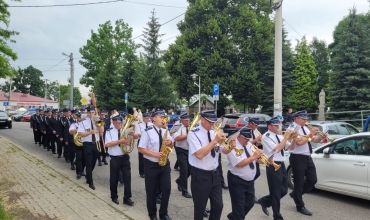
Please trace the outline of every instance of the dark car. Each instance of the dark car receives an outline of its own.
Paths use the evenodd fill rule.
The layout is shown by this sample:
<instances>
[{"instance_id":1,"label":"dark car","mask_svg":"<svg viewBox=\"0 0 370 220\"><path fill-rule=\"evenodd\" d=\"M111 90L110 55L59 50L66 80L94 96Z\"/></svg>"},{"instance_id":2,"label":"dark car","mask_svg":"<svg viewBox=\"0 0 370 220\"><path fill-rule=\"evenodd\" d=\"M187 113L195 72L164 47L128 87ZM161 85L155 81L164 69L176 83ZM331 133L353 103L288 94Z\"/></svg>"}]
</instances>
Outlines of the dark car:
<instances>
[{"instance_id":1,"label":"dark car","mask_svg":"<svg viewBox=\"0 0 370 220\"><path fill-rule=\"evenodd\" d=\"M168 126L167 124L169 131L171 129L176 120L177 117L178 119L179 115L175 114L170 114L169 117Z\"/></svg>"},{"instance_id":2,"label":"dark car","mask_svg":"<svg viewBox=\"0 0 370 220\"><path fill-rule=\"evenodd\" d=\"M267 127L266 122L272 118L268 115L262 114L255 114L249 113L245 114L241 113L235 113L233 114L227 114L223 116L223 125L222 125L224 133L228 135L228 136L233 134L238 131L241 127L247 126L249 117L254 117L259 118L260 123L258 127L258 129L262 135L263 134L267 131Z\"/></svg>"},{"instance_id":3,"label":"dark car","mask_svg":"<svg viewBox=\"0 0 370 220\"><path fill-rule=\"evenodd\" d=\"M15 115L12 116L14 121L21 122L19 121L23 121L24 116L31 115L35 113L35 111L29 111Z\"/></svg>"},{"instance_id":4,"label":"dark car","mask_svg":"<svg viewBox=\"0 0 370 220\"><path fill-rule=\"evenodd\" d=\"M10 130L12 127L12 119L8 116L6 112L2 111L0 111L0 127L8 127Z\"/></svg>"}]
</instances>

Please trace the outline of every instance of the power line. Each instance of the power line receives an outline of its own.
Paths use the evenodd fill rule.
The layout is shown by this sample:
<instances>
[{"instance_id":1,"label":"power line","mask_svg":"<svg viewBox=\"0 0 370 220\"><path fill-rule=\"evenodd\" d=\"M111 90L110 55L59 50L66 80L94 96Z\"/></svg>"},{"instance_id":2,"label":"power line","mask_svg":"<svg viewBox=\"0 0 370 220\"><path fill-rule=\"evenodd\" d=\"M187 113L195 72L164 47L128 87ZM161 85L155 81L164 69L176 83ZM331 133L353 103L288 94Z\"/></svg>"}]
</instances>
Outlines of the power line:
<instances>
[{"instance_id":1,"label":"power line","mask_svg":"<svg viewBox=\"0 0 370 220\"><path fill-rule=\"evenodd\" d=\"M50 68L44 71L41 72L44 72L48 71L58 65L70 57L67 57L61 61Z\"/></svg>"},{"instance_id":2,"label":"power line","mask_svg":"<svg viewBox=\"0 0 370 220\"><path fill-rule=\"evenodd\" d=\"M293 29L293 31L295 31L302 39L302 35L297 32L286 20L286 19L283 18L283 20L287 25Z\"/></svg>"},{"instance_id":3,"label":"power line","mask_svg":"<svg viewBox=\"0 0 370 220\"><path fill-rule=\"evenodd\" d=\"M95 5L100 4L104 4L120 2L130 3L137 4L153 6L165 7L172 8L187 8L185 7L175 6L165 5L155 4L139 2L132 1L118 0L113 0L111 1L99 2L83 3L67 4L49 5L36 5L30 6L32 5L24 6L25 5L19 6L9 6L7 7L18 8L37 8L56 7L65 7L78 6Z\"/></svg>"},{"instance_id":4,"label":"power line","mask_svg":"<svg viewBox=\"0 0 370 220\"><path fill-rule=\"evenodd\" d=\"M40 58L42 59L17 59L17 61L22 60L61 60L59 59L46 59L48 58L44 59ZM76 59L80 59L83 57L78 57L80 58L73 58Z\"/></svg>"}]
</instances>

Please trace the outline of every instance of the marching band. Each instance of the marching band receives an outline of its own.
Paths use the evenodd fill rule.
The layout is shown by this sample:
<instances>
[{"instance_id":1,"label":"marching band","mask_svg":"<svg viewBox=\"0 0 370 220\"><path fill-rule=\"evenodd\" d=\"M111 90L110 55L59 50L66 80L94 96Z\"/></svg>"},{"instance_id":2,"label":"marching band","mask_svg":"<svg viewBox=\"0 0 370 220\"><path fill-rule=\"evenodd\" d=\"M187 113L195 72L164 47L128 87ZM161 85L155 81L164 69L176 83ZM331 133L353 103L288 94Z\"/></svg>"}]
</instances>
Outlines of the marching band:
<instances>
[{"instance_id":1,"label":"marching band","mask_svg":"<svg viewBox=\"0 0 370 220\"><path fill-rule=\"evenodd\" d=\"M123 112L116 113L109 118L105 110L98 112L95 106L91 105L84 111L66 109L53 111L39 109L31 117L30 125L33 132L35 144L61 157L62 153L66 162L71 164L71 170L75 170L78 179L84 176L89 187L94 190L93 173L96 162L107 164L109 157L111 201L119 205L118 182L124 183L123 205L133 206L131 187L131 171L130 152L133 139L137 140L139 164L139 176L145 180L146 203L148 215L151 220L171 220L168 208L171 191L171 168L168 156L175 148L180 175L176 180L177 188L185 198L192 198L194 206L193 220L199 220L209 214L209 219L220 220L223 208L223 188L229 190L232 212L227 214L227 218L233 220L243 220L255 204L259 204L265 214L269 216L268 208L272 207L273 219L283 219L280 209L280 201L288 192L287 173L284 163L286 150L291 152L290 161L295 179L294 190L289 194L296 206L297 211L305 215L313 215L305 207L302 195L312 189L317 180L315 167L311 157L312 148L310 142L318 142L324 137L317 135L318 129L306 127L307 111L299 111L293 114L294 123L282 135L278 132L281 120L275 117L266 122L268 131L262 135L258 130L259 118L246 118L247 125L228 137L220 130L215 128L221 124L214 111L202 111L191 121L187 113L181 114L176 124L169 130L166 124L168 119L164 110L157 110L142 114L142 121L138 122L136 117ZM260 174L259 164L265 164L269 194L258 199L255 195L255 181ZM227 180L229 187L224 183L221 165L221 153L225 154L228 161L227 168ZM209 200L210 210L205 209ZM159 202L160 208L157 216L157 206ZM187 186L190 177L190 187Z\"/></svg>"}]
</instances>

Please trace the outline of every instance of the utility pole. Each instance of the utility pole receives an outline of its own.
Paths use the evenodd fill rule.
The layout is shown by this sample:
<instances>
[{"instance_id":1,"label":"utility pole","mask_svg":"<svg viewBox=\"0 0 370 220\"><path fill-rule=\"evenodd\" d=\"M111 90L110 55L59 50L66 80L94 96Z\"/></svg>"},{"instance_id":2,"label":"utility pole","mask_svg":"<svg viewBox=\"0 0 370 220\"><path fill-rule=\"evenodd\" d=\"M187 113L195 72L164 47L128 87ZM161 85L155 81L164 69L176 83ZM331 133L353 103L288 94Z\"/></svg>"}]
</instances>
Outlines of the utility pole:
<instances>
[{"instance_id":1,"label":"utility pole","mask_svg":"<svg viewBox=\"0 0 370 220\"><path fill-rule=\"evenodd\" d=\"M45 90L44 103L44 111L46 108L46 104L47 90L47 79L45 79Z\"/></svg>"},{"instance_id":2,"label":"utility pole","mask_svg":"<svg viewBox=\"0 0 370 220\"><path fill-rule=\"evenodd\" d=\"M11 108L10 103L11 88L12 83L12 79L10 76L9 81L9 85L8 100L8 106L7 107L8 111L7 111L9 114L9 108Z\"/></svg>"},{"instance_id":3,"label":"utility pole","mask_svg":"<svg viewBox=\"0 0 370 220\"><path fill-rule=\"evenodd\" d=\"M74 70L73 57L73 53L72 53L69 55L68 55L64 53L61 53L64 55L69 57L71 59L69 60L70 66L70 75L71 73L70 80L70 107L72 110L74 105L73 101L74 83Z\"/></svg>"},{"instance_id":4,"label":"utility pole","mask_svg":"<svg viewBox=\"0 0 370 220\"><path fill-rule=\"evenodd\" d=\"M282 6L283 0L274 0L273 4L273 8L275 11L275 51L274 74L274 111L273 116L282 115Z\"/></svg>"}]
</instances>

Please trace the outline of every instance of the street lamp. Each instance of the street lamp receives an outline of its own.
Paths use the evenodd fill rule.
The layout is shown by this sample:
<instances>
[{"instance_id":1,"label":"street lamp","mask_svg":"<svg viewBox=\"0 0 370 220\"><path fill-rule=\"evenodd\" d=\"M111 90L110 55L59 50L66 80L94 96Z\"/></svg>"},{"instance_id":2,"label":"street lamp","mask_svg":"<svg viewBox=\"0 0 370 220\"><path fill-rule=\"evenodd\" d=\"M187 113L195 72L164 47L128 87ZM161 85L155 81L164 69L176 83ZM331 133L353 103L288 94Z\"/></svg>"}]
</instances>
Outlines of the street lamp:
<instances>
[{"instance_id":1,"label":"street lamp","mask_svg":"<svg viewBox=\"0 0 370 220\"><path fill-rule=\"evenodd\" d=\"M201 91L200 80L200 76L199 76L195 73L190 76L193 78L194 84L198 86L199 90L199 100L198 102L199 112L200 114L200 110L201 102L200 104L201 98ZM197 75L199 77L199 82L198 84L195 82L196 80Z\"/></svg>"},{"instance_id":2,"label":"street lamp","mask_svg":"<svg viewBox=\"0 0 370 220\"><path fill-rule=\"evenodd\" d=\"M73 101L74 93L73 95L74 85L74 70L73 57L73 53L72 53L69 55L65 54L67 53L63 53L61 54L70 58L69 60L70 66L70 75L71 73L70 80L70 107L72 110L74 105Z\"/></svg>"}]
</instances>

